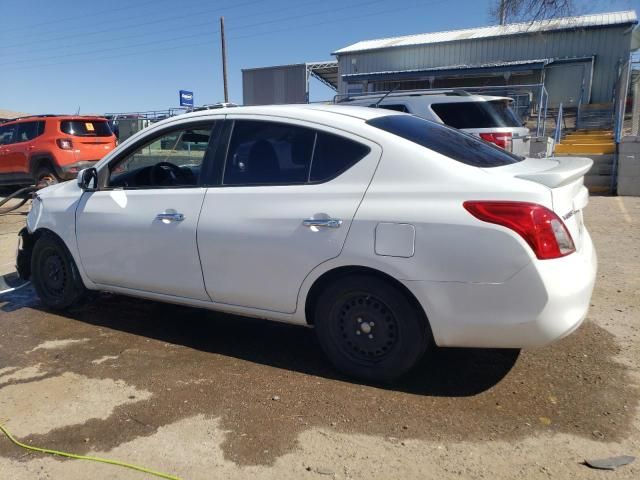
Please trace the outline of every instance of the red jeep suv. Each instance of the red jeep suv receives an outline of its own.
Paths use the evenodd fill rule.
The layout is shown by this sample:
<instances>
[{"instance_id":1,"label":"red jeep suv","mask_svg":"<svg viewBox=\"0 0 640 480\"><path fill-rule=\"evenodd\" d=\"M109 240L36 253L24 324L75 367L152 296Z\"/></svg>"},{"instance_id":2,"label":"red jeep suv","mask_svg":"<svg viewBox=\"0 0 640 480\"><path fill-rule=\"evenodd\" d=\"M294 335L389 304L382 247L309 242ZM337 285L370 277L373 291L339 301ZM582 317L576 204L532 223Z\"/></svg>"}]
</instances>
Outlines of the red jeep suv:
<instances>
[{"instance_id":1,"label":"red jeep suv","mask_svg":"<svg viewBox=\"0 0 640 480\"><path fill-rule=\"evenodd\" d=\"M16 185L31 184L42 185L75 178L79 170L92 165L115 147L116 139L105 118L92 116L39 115L19 118L0 123L0 185Z\"/></svg>"}]
</instances>

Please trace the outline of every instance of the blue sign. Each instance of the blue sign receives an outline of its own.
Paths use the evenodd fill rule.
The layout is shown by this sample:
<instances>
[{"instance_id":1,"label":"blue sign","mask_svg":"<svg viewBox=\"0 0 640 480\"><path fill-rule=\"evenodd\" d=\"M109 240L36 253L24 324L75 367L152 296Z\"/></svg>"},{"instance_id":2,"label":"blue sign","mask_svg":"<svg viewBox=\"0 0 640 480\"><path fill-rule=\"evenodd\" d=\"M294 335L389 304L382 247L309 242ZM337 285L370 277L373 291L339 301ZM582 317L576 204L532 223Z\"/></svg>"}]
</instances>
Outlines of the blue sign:
<instances>
[{"instance_id":1,"label":"blue sign","mask_svg":"<svg viewBox=\"0 0 640 480\"><path fill-rule=\"evenodd\" d=\"M193 92L184 90L180 90L179 92L180 106L194 107L194 97Z\"/></svg>"}]
</instances>

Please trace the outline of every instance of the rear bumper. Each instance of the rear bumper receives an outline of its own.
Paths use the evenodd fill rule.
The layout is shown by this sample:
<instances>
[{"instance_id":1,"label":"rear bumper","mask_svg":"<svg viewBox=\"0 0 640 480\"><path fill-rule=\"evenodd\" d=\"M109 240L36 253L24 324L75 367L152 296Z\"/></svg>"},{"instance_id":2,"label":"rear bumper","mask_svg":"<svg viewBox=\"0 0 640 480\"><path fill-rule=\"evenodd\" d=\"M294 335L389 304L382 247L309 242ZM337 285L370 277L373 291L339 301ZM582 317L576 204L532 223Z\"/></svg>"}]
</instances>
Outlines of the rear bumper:
<instances>
[{"instance_id":1,"label":"rear bumper","mask_svg":"<svg viewBox=\"0 0 640 480\"><path fill-rule=\"evenodd\" d=\"M564 258L549 260L535 260L504 283L494 284L410 281L404 282L422 304L430 321L436 343L440 346L496 348L522 348L542 346L564 337L578 328L587 315L597 271L597 256L589 234L585 229L581 250Z\"/></svg>"},{"instance_id":2,"label":"rear bumper","mask_svg":"<svg viewBox=\"0 0 640 480\"><path fill-rule=\"evenodd\" d=\"M76 178L79 171L83 169L88 168L95 165L98 160L90 160L88 161L81 161L59 167L57 173L60 178L64 180L68 180Z\"/></svg>"}]
</instances>

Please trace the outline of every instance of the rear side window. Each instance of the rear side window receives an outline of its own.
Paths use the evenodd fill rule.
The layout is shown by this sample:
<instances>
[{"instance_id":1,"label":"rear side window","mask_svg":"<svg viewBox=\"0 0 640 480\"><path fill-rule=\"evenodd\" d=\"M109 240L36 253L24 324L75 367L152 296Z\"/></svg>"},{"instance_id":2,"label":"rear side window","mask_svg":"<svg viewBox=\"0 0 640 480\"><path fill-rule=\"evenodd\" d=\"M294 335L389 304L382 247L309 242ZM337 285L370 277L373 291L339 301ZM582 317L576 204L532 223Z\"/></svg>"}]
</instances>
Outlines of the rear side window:
<instances>
[{"instance_id":1,"label":"rear side window","mask_svg":"<svg viewBox=\"0 0 640 480\"><path fill-rule=\"evenodd\" d=\"M44 129L44 121L35 121L31 122L23 122L16 125L16 137L15 142L23 142L32 140L43 133Z\"/></svg>"},{"instance_id":2,"label":"rear side window","mask_svg":"<svg viewBox=\"0 0 640 480\"><path fill-rule=\"evenodd\" d=\"M239 120L234 122L233 131L228 151L223 179L223 184L240 186L259 185L292 185L328 181L344 172L368 153L370 148L345 138L308 128L276 122Z\"/></svg>"},{"instance_id":3,"label":"rear side window","mask_svg":"<svg viewBox=\"0 0 640 480\"><path fill-rule=\"evenodd\" d=\"M443 125L410 115L391 115L368 120L368 124L386 131L465 164L477 167L496 167L516 163L524 159L500 148L496 147L473 136Z\"/></svg>"},{"instance_id":4,"label":"rear side window","mask_svg":"<svg viewBox=\"0 0 640 480\"><path fill-rule=\"evenodd\" d=\"M517 127L523 126L509 106L507 101L500 100L498 101L492 101L448 103L440 103L432 104L431 108L445 124L459 129L480 128Z\"/></svg>"},{"instance_id":5,"label":"rear side window","mask_svg":"<svg viewBox=\"0 0 640 480\"><path fill-rule=\"evenodd\" d=\"M90 120L63 120L61 123L61 131L66 134L75 136L90 137L107 137L112 135L111 129L106 121Z\"/></svg>"}]
</instances>

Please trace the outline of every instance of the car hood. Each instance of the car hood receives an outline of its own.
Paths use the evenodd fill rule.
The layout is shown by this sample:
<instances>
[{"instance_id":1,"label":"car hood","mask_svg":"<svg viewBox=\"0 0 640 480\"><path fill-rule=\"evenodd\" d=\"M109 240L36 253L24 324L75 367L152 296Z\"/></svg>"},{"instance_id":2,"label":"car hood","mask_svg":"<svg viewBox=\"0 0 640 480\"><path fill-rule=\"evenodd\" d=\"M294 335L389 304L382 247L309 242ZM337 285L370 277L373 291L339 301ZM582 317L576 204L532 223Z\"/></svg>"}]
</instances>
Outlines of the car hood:
<instances>
[{"instance_id":1,"label":"car hood","mask_svg":"<svg viewBox=\"0 0 640 480\"><path fill-rule=\"evenodd\" d=\"M71 180L69 181L60 183L48 186L37 191L36 194L38 198L44 199L61 196L72 196L76 197L81 195L82 191L75 180Z\"/></svg>"}]
</instances>

